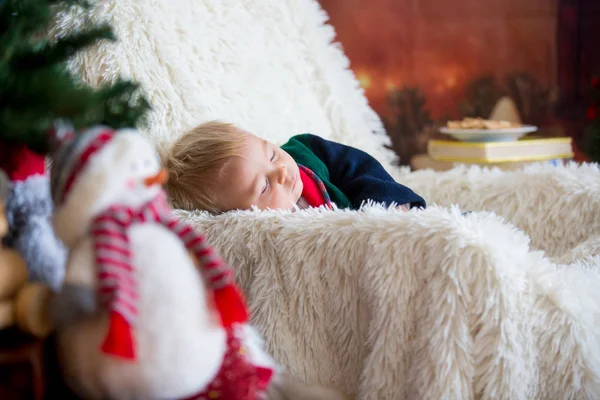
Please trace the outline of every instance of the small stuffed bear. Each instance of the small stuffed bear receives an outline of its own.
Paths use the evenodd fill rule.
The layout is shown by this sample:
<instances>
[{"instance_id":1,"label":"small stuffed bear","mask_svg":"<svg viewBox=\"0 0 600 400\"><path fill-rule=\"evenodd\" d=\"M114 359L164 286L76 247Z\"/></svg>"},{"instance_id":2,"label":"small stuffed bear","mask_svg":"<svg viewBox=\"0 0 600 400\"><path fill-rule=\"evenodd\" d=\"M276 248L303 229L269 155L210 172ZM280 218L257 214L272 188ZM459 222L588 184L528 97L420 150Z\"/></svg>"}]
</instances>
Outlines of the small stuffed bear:
<instances>
[{"instance_id":1,"label":"small stuffed bear","mask_svg":"<svg viewBox=\"0 0 600 400\"><path fill-rule=\"evenodd\" d=\"M26 333L41 337L48 335L52 328L47 312L46 306L51 295L50 289L42 283L28 283L28 268L23 258L14 250L2 247L1 240L8 233L8 222L5 214L4 201L9 189L9 181L4 172L0 169L0 329L17 326Z\"/></svg>"},{"instance_id":2,"label":"small stuffed bear","mask_svg":"<svg viewBox=\"0 0 600 400\"><path fill-rule=\"evenodd\" d=\"M55 289L62 283L66 254L64 247L56 237L51 226L51 217L53 206L50 196L49 181L45 166L45 156L30 149L24 144L0 142L0 168L7 174L9 187L5 197L6 217L8 221L8 231L4 239L4 244L18 252L25 260L28 271L29 280L43 283Z\"/></svg>"}]
</instances>

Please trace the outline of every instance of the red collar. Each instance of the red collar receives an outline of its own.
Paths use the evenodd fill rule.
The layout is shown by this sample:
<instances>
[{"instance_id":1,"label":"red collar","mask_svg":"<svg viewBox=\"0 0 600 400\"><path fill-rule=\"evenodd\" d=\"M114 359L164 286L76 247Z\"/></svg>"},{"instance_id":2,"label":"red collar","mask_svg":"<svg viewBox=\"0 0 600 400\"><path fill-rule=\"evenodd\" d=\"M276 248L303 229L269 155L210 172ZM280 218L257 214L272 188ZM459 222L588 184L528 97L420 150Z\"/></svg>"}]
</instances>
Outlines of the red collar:
<instances>
[{"instance_id":1,"label":"red collar","mask_svg":"<svg viewBox=\"0 0 600 400\"><path fill-rule=\"evenodd\" d=\"M325 199L318 187L316 182L301 168L299 168L300 176L303 184L303 188L302 195L311 207L319 207L326 204Z\"/></svg>"}]
</instances>

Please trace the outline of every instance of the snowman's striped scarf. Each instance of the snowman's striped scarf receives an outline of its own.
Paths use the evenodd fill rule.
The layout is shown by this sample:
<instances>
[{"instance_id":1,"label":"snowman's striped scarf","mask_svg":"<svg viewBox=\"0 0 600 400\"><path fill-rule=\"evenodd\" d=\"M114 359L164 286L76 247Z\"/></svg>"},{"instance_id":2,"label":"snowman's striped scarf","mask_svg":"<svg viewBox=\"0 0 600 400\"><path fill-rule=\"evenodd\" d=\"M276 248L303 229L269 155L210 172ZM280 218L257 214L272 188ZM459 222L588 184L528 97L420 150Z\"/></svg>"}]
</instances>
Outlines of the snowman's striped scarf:
<instances>
[{"instance_id":1,"label":"snowman's striped scarf","mask_svg":"<svg viewBox=\"0 0 600 400\"><path fill-rule=\"evenodd\" d=\"M162 192L155 199L149 202L137 211L124 206L112 206L94 219L91 231L94 243L95 259L98 270L98 292L101 302L112 312L119 313L131 326L135 322L137 311L137 305L138 295L135 274L131 261L131 251L129 247L128 228L135 224L152 223L159 223L168 228L182 240L186 248L192 252L198 260L207 283L211 289L216 290L234 284L232 270L220 258L206 242L204 237L187 224L172 217L164 193ZM148 246L155 246L155 243L148 243Z\"/></svg>"}]
</instances>

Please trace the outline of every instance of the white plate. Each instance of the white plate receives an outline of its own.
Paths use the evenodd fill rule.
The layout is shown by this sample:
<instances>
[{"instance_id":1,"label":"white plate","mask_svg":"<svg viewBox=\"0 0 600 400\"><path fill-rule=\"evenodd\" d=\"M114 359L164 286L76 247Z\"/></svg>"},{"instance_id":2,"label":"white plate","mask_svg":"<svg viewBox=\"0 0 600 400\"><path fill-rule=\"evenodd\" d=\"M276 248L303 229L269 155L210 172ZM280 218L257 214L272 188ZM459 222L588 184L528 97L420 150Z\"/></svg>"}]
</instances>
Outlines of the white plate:
<instances>
[{"instance_id":1,"label":"white plate","mask_svg":"<svg viewBox=\"0 0 600 400\"><path fill-rule=\"evenodd\" d=\"M477 142L491 142L514 141L529 133L537 131L538 127L530 125L524 125L516 128L494 129L450 129L446 127L440 128L440 133L449 135L460 141Z\"/></svg>"}]
</instances>

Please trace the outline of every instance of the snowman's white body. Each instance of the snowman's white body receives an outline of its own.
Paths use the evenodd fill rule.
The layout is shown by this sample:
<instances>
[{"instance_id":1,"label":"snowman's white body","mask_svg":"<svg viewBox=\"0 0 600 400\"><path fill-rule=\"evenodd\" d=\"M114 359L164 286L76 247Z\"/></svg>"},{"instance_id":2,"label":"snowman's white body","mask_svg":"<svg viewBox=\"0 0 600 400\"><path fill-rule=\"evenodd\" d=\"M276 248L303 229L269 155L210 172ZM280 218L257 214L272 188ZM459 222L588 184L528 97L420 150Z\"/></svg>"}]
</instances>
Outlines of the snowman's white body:
<instances>
[{"instance_id":1,"label":"snowman's white body","mask_svg":"<svg viewBox=\"0 0 600 400\"><path fill-rule=\"evenodd\" d=\"M212 381L220 368L226 348L226 335L209 303L204 281L196 264L179 238L167 228L156 223L146 223L130 226L128 233L133 267L135 271L139 294L138 313L134 329L137 360L127 361L102 354L100 347L108 328L108 314L99 307L94 312L59 331L58 338L59 357L69 384L83 397L93 399L173 399L192 395L201 391ZM126 175L124 162L153 151L146 140L130 134L122 134L109 149L104 150L90 162L90 176L83 176L73 189L72 198L78 193L83 199L66 203L55 215L55 228L70 249L65 284L86 288L95 292L97 272L91 238L84 230L77 230L76 225L88 223L98 210L111 203L112 199L98 200L94 206L81 202L91 198L94 187L89 179L100 179L99 185L115 180L114 174ZM244 342L253 363L275 369L274 362L263 352L259 338L249 327L244 327ZM156 194L150 191L137 200L122 198L118 200L131 203L144 202ZM148 172L160 168L156 163ZM100 197L106 195L96 190Z\"/></svg>"}]
</instances>

